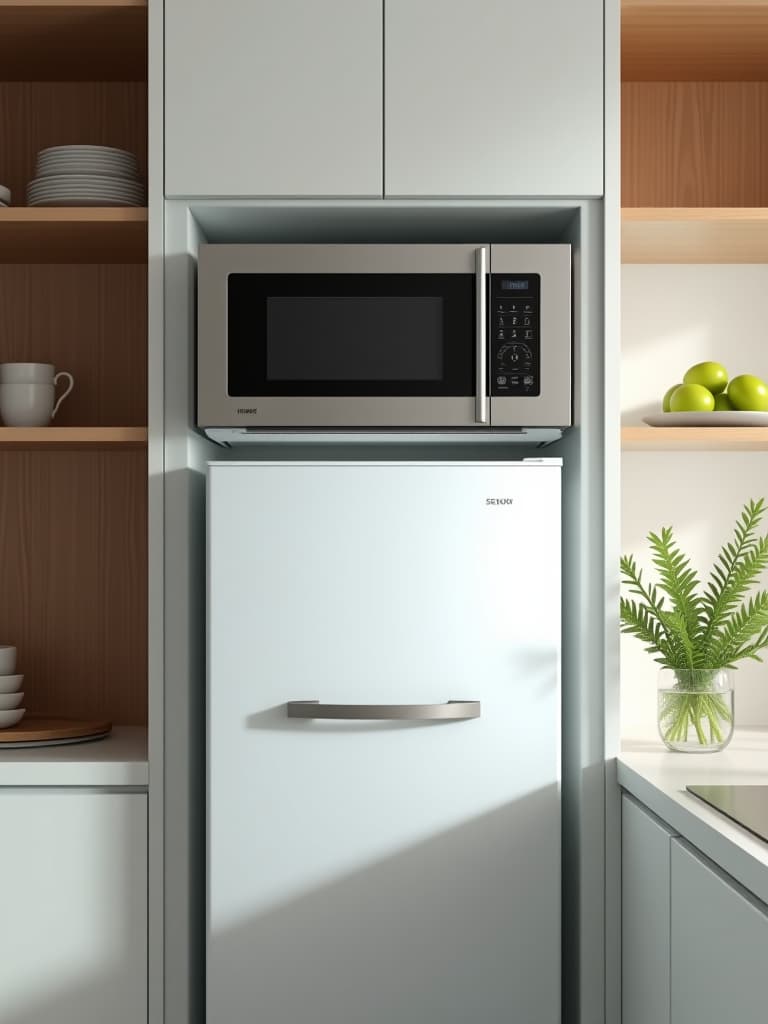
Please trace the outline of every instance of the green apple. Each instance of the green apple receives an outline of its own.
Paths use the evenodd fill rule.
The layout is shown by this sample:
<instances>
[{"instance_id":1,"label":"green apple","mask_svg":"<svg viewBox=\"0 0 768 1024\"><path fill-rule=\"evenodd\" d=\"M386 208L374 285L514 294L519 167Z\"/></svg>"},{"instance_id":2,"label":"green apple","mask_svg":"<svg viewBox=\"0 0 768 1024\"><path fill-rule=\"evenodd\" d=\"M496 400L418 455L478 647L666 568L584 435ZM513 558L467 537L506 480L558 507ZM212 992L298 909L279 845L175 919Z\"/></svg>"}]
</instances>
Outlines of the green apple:
<instances>
[{"instance_id":1,"label":"green apple","mask_svg":"<svg viewBox=\"0 0 768 1024\"><path fill-rule=\"evenodd\" d=\"M694 365L687 370L683 378L683 384L698 385L703 386L714 395L724 392L729 381L726 369L722 364L711 361L706 361Z\"/></svg>"},{"instance_id":2,"label":"green apple","mask_svg":"<svg viewBox=\"0 0 768 1024\"><path fill-rule=\"evenodd\" d=\"M669 388L666 392L663 398L662 404L662 408L663 412L670 412L670 400L672 395L677 388L682 385L678 383Z\"/></svg>"},{"instance_id":3,"label":"green apple","mask_svg":"<svg viewBox=\"0 0 768 1024\"><path fill-rule=\"evenodd\" d=\"M684 383L674 391L670 399L670 412L708 412L714 409L715 401L714 397L710 391L701 385Z\"/></svg>"},{"instance_id":4,"label":"green apple","mask_svg":"<svg viewBox=\"0 0 768 1024\"><path fill-rule=\"evenodd\" d=\"M732 411L734 408L733 404L726 393L720 393L715 396L715 400L714 411Z\"/></svg>"},{"instance_id":5,"label":"green apple","mask_svg":"<svg viewBox=\"0 0 768 1024\"><path fill-rule=\"evenodd\" d=\"M727 394L735 409L745 411L768 411L768 387L764 381L757 377L749 374L745 374L735 377L729 382Z\"/></svg>"}]
</instances>

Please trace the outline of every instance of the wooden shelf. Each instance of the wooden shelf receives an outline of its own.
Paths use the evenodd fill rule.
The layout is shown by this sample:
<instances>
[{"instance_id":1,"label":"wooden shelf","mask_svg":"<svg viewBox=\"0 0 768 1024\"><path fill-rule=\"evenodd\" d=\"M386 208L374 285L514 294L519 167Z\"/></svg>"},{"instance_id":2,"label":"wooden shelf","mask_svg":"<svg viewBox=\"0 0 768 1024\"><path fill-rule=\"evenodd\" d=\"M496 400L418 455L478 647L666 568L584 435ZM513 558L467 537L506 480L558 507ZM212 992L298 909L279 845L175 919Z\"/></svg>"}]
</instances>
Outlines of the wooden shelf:
<instances>
[{"instance_id":1,"label":"wooden shelf","mask_svg":"<svg viewBox=\"0 0 768 1024\"><path fill-rule=\"evenodd\" d=\"M630 451L761 451L768 452L768 428L760 427L644 427L623 427L621 431L621 445L623 450Z\"/></svg>"},{"instance_id":2,"label":"wooden shelf","mask_svg":"<svg viewBox=\"0 0 768 1024\"><path fill-rule=\"evenodd\" d=\"M0 0L0 79L7 81L145 81L147 73L147 0Z\"/></svg>"},{"instance_id":3,"label":"wooden shelf","mask_svg":"<svg viewBox=\"0 0 768 1024\"><path fill-rule=\"evenodd\" d=\"M628 81L768 81L768 2L764 0L676 0L622 0L621 43L622 80Z\"/></svg>"},{"instance_id":4,"label":"wooden shelf","mask_svg":"<svg viewBox=\"0 0 768 1024\"><path fill-rule=\"evenodd\" d=\"M768 263L768 208L623 208L622 213L622 263Z\"/></svg>"},{"instance_id":5,"label":"wooden shelf","mask_svg":"<svg viewBox=\"0 0 768 1024\"><path fill-rule=\"evenodd\" d=\"M0 209L0 263L145 263L147 259L147 232L148 212L146 208L95 207L84 208L65 207L12 207Z\"/></svg>"},{"instance_id":6,"label":"wooden shelf","mask_svg":"<svg viewBox=\"0 0 768 1024\"><path fill-rule=\"evenodd\" d=\"M143 427L52 427L31 428L9 427L0 427L0 449L102 448L117 446L132 448L144 447L147 443L148 431Z\"/></svg>"}]
</instances>

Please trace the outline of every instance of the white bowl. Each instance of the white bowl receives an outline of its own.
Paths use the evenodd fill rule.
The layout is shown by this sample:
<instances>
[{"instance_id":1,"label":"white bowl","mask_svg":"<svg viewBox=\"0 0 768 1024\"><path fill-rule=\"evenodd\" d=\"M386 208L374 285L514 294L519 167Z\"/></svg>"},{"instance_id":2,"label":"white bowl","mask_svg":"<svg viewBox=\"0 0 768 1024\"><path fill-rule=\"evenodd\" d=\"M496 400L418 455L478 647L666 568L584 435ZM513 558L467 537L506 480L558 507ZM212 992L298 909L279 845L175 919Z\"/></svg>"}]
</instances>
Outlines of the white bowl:
<instances>
[{"instance_id":1,"label":"white bowl","mask_svg":"<svg viewBox=\"0 0 768 1024\"><path fill-rule=\"evenodd\" d=\"M7 711L0 711L0 729L5 729L10 728L18 724L24 716L26 709L20 707L19 709Z\"/></svg>"},{"instance_id":2,"label":"white bowl","mask_svg":"<svg viewBox=\"0 0 768 1024\"><path fill-rule=\"evenodd\" d=\"M4 694L0 694L0 712L12 710L17 708L21 705L24 695L23 691L18 693Z\"/></svg>"},{"instance_id":3,"label":"white bowl","mask_svg":"<svg viewBox=\"0 0 768 1024\"><path fill-rule=\"evenodd\" d=\"M0 200L5 204L10 204L11 200L11 191L6 187L0 184Z\"/></svg>"},{"instance_id":4,"label":"white bowl","mask_svg":"<svg viewBox=\"0 0 768 1024\"><path fill-rule=\"evenodd\" d=\"M14 675L0 675L0 694L10 694L20 692L24 677L23 673Z\"/></svg>"},{"instance_id":5,"label":"white bowl","mask_svg":"<svg viewBox=\"0 0 768 1024\"><path fill-rule=\"evenodd\" d=\"M15 672L16 662L16 647L12 645L0 645L0 676L12 674Z\"/></svg>"}]
</instances>

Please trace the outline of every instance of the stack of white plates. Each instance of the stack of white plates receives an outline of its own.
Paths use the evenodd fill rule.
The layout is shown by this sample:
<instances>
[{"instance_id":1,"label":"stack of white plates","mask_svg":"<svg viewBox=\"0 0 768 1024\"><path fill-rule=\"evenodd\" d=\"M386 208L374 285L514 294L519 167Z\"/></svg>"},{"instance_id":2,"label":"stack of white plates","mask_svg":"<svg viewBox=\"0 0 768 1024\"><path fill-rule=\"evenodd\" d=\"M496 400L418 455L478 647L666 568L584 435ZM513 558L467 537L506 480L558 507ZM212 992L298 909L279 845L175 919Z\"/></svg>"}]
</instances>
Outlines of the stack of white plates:
<instances>
[{"instance_id":1,"label":"stack of white plates","mask_svg":"<svg viewBox=\"0 0 768 1024\"><path fill-rule=\"evenodd\" d=\"M16 660L16 648L8 645L0 645L0 730L13 727L24 717L25 710L22 706L24 694L21 689L24 678L23 674L15 674Z\"/></svg>"},{"instance_id":2,"label":"stack of white plates","mask_svg":"<svg viewBox=\"0 0 768 1024\"><path fill-rule=\"evenodd\" d=\"M138 166L134 154L105 146L71 145L48 148L40 151L37 159L36 176L27 186L27 201L29 206L144 206L144 188L138 174Z\"/></svg>"},{"instance_id":3,"label":"stack of white plates","mask_svg":"<svg viewBox=\"0 0 768 1024\"><path fill-rule=\"evenodd\" d=\"M10 205L11 201L11 191L6 187L0 184L0 207L6 207Z\"/></svg>"}]
</instances>

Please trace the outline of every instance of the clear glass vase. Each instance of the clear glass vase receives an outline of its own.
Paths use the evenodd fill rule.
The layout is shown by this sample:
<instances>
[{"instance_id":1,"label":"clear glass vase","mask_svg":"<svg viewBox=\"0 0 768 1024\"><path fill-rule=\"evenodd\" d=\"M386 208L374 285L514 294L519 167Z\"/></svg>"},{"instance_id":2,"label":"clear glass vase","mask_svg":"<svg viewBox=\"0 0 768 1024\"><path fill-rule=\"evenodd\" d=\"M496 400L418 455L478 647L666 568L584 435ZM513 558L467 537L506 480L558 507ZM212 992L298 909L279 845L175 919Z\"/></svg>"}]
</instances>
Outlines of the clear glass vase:
<instances>
[{"instance_id":1,"label":"clear glass vase","mask_svg":"<svg viewBox=\"0 0 768 1024\"><path fill-rule=\"evenodd\" d=\"M734 722L734 671L729 669L681 669L663 668L659 671L657 719L660 738L670 750L684 752L714 752L724 749L732 739Z\"/></svg>"}]
</instances>

